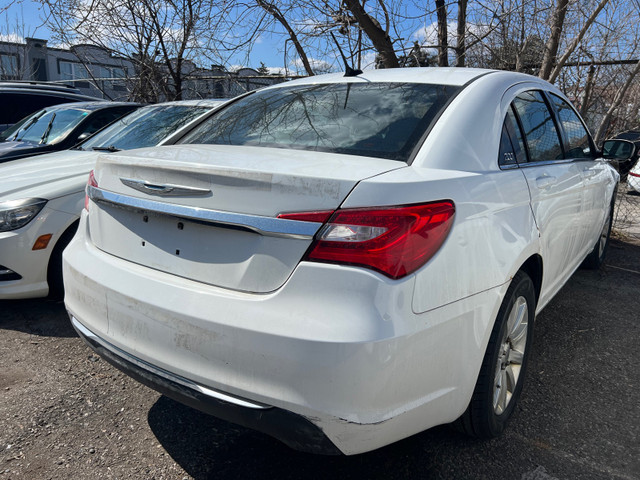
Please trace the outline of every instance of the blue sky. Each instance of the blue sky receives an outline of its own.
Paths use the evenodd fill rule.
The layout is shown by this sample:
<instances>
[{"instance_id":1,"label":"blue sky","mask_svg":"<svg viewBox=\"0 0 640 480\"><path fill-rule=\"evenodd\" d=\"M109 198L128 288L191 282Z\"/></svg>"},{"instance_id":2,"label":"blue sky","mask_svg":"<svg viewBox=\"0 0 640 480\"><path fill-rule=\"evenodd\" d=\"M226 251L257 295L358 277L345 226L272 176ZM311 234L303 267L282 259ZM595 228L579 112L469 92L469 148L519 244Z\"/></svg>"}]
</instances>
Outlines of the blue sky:
<instances>
[{"instance_id":1,"label":"blue sky","mask_svg":"<svg viewBox=\"0 0 640 480\"><path fill-rule=\"evenodd\" d=\"M52 35L50 31L44 24L44 16L41 5L30 0L23 0L14 4L7 10L3 12L0 6L0 39L12 39L14 34L21 38L32 37L51 40ZM263 35L260 41L254 45L248 65L241 65L256 68L260 66L260 62L264 62L267 66L280 67L283 63L282 53L278 53L278 43L268 35ZM240 59L234 59L238 63L243 63L244 58ZM55 42L50 41L49 46L55 46Z\"/></svg>"},{"instance_id":2,"label":"blue sky","mask_svg":"<svg viewBox=\"0 0 640 480\"><path fill-rule=\"evenodd\" d=\"M16 0L12 6L6 11L0 5L0 39L6 39L7 34L15 34L19 37L34 37L50 40L49 46L57 46L50 32L44 25L44 14L41 6L37 3L30 0ZM260 35L259 41L254 44L248 61L244 55L229 59L226 64L227 68L246 66L257 68L262 61L269 67L280 68L284 66L283 50L284 44L284 37L270 34L265 32ZM326 57L314 58L314 52L312 47L307 51L317 72L322 71L317 65L333 64L333 69L342 69L342 63L333 45L320 49L328 52ZM406 44L410 47L415 39L424 40L425 27L418 19L399 26L406 30L403 36ZM425 13L426 6L418 8L413 2L408 2L402 7L405 14L416 19ZM372 65L375 55L371 52L363 61L363 68L367 68L367 64ZM288 61L293 62L296 58L293 46L288 44ZM209 67L208 63L219 63L217 62L199 62L204 67ZM453 20L455 14L451 6L449 14ZM287 66L295 73L295 66L291 63ZM0 4L8 0L0 0ZM317 40L323 43L327 40ZM430 26L426 29L433 31ZM455 31L455 25L451 31Z\"/></svg>"}]
</instances>

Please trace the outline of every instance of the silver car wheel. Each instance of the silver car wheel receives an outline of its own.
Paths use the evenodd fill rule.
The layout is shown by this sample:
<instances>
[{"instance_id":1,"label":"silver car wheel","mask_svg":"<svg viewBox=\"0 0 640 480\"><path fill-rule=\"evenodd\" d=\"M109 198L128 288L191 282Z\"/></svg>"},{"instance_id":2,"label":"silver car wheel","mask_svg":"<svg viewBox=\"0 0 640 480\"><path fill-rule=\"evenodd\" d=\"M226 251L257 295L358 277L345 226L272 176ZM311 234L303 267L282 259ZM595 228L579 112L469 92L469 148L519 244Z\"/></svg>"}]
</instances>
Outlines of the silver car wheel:
<instances>
[{"instance_id":1,"label":"silver car wheel","mask_svg":"<svg viewBox=\"0 0 640 480\"><path fill-rule=\"evenodd\" d=\"M502 414L509 404L518 383L527 342L528 318L528 305L525 297L519 296L514 303L509 315L504 335L502 339L495 369L493 401L494 412L498 415Z\"/></svg>"}]
</instances>

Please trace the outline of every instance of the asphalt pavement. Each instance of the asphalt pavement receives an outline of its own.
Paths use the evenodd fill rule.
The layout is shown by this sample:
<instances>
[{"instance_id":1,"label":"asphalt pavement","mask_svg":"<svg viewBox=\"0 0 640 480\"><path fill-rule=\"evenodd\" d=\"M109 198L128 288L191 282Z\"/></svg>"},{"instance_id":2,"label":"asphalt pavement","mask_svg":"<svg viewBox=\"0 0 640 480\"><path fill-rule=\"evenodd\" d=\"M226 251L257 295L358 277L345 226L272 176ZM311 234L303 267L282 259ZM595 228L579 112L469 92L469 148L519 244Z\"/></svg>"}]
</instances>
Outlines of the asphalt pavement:
<instances>
[{"instance_id":1,"label":"asphalt pavement","mask_svg":"<svg viewBox=\"0 0 640 480\"><path fill-rule=\"evenodd\" d=\"M373 452L352 457L323 457L295 452L268 436L215 419L181 405L129 379L96 356L81 341L70 326L62 304L40 300L0 302L0 479L134 478L259 479L511 479L534 480L571 479L640 479L640 359L637 352L640 338L640 243L612 242L605 268L597 272L579 270L536 320L534 344L522 398L504 436L488 441L467 438L444 425Z\"/></svg>"}]
</instances>

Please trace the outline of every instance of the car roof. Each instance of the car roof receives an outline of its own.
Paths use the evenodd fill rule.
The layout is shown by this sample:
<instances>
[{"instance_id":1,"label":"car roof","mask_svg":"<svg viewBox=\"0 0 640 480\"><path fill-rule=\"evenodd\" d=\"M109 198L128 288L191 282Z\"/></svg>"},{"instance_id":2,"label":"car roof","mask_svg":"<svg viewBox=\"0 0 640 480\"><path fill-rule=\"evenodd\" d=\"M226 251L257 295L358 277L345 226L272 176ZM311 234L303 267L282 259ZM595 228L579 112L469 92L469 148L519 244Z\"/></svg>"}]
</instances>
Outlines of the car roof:
<instances>
[{"instance_id":1,"label":"car roof","mask_svg":"<svg viewBox=\"0 0 640 480\"><path fill-rule=\"evenodd\" d=\"M40 95L48 95L61 98L76 99L88 101L97 101L102 99L83 94L78 88L65 84L53 84L40 82L24 81L0 81L0 92L5 93Z\"/></svg>"},{"instance_id":2,"label":"car roof","mask_svg":"<svg viewBox=\"0 0 640 480\"><path fill-rule=\"evenodd\" d=\"M81 94L81 91L77 88L68 84L54 84L42 82L24 81L0 81L0 89L6 89L10 88L15 89L34 89L68 93Z\"/></svg>"},{"instance_id":3,"label":"car roof","mask_svg":"<svg viewBox=\"0 0 640 480\"><path fill-rule=\"evenodd\" d=\"M76 102L59 104L43 108L42 110L52 111L61 110L68 110L72 109L76 110L95 111L107 108L122 106L127 106L142 105L134 102L123 102L101 101L94 101L92 102Z\"/></svg>"},{"instance_id":4,"label":"car roof","mask_svg":"<svg viewBox=\"0 0 640 480\"><path fill-rule=\"evenodd\" d=\"M191 106L216 107L229 100L225 98L223 99L208 99L188 100L184 100L165 102L155 104L147 105L148 106L170 106L174 105Z\"/></svg>"},{"instance_id":5,"label":"car roof","mask_svg":"<svg viewBox=\"0 0 640 480\"><path fill-rule=\"evenodd\" d=\"M453 67L412 67L410 68L399 68L368 70L356 76L345 77L343 73L337 73L307 77L274 85L266 88L280 88L292 85L331 83L356 83L385 82L418 83L462 86L480 77L494 73L510 74L517 77L534 78L528 75L497 70Z\"/></svg>"},{"instance_id":6,"label":"car roof","mask_svg":"<svg viewBox=\"0 0 640 480\"><path fill-rule=\"evenodd\" d=\"M615 139L619 139L632 141L632 142L636 143L640 142L640 131L630 130L628 131L619 133L619 134L615 136Z\"/></svg>"}]
</instances>

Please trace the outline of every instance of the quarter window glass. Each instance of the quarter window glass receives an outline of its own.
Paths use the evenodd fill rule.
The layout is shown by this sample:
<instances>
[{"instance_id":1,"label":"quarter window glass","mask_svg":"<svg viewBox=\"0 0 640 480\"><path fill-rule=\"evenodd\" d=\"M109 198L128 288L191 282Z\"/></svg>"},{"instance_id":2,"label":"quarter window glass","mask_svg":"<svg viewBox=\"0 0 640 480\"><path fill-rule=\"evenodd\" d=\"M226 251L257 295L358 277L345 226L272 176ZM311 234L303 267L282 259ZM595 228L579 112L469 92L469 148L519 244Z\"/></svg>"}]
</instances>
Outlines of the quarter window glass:
<instances>
[{"instance_id":1,"label":"quarter window glass","mask_svg":"<svg viewBox=\"0 0 640 480\"><path fill-rule=\"evenodd\" d=\"M512 108L509 108L505 120L505 126L509 134L513 147L515 156L518 163L523 163L527 162L526 148L524 142L523 136Z\"/></svg>"},{"instance_id":2,"label":"quarter window glass","mask_svg":"<svg viewBox=\"0 0 640 480\"><path fill-rule=\"evenodd\" d=\"M518 95L514 101L513 104L521 123L531 162L555 160L564 158L558 132L549 110L540 92L536 91L529 91Z\"/></svg>"},{"instance_id":3,"label":"quarter window glass","mask_svg":"<svg viewBox=\"0 0 640 480\"><path fill-rule=\"evenodd\" d=\"M566 136L565 154L566 158L592 158L592 152L588 133L580 119L571 106L558 96L551 94L552 101L557 109L559 120Z\"/></svg>"},{"instance_id":4,"label":"quarter window glass","mask_svg":"<svg viewBox=\"0 0 640 480\"><path fill-rule=\"evenodd\" d=\"M499 165L504 166L517 164L515 154L506 125L506 121L503 125L500 143L499 160Z\"/></svg>"}]
</instances>

